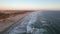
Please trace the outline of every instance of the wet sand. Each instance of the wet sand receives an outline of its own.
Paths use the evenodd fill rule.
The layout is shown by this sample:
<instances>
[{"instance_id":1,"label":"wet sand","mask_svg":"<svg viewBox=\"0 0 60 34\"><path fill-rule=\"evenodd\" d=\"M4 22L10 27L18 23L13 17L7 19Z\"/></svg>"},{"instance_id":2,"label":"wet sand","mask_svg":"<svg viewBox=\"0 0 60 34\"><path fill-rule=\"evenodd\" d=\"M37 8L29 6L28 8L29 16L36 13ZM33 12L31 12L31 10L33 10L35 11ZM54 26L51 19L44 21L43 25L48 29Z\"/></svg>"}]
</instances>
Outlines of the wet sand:
<instances>
[{"instance_id":1,"label":"wet sand","mask_svg":"<svg viewBox=\"0 0 60 34\"><path fill-rule=\"evenodd\" d=\"M4 31L14 24L21 20L22 18L31 13L31 12L21 13L21 14L11 14L11 15L5 15L5 16L2 16L0 20L2 20L2 21L0 21L0 32L4 32ZM3 20L2 20L3 19Z\"/></svg>"}]
</instances>

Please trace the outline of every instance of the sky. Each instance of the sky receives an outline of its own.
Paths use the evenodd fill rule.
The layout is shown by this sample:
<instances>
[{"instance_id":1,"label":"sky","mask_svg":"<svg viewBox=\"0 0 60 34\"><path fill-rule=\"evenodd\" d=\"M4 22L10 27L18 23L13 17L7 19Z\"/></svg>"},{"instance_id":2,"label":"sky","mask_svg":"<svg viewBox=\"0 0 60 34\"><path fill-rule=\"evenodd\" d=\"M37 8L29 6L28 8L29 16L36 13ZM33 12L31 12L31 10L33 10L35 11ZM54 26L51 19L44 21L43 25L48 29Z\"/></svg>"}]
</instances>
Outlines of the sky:
<instances>
[{"instance_id":1,"label":"sky","mask_svg":"<svg viewBox=\"0 0 60 34\"><path fill-rule=\"evenodd\" d=\"M0 10L26 10L39 9L59 9L60 11L60 0L0 0Z\"/></svg>"}]
</instances>

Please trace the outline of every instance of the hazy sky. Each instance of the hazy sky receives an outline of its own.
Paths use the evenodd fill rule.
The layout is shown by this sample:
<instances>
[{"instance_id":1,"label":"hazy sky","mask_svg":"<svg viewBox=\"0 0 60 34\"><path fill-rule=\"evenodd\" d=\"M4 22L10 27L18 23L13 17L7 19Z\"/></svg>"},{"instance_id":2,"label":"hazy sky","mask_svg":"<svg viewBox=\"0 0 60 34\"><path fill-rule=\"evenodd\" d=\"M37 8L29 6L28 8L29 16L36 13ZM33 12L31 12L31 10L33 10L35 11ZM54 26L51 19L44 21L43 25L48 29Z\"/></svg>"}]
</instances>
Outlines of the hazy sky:
<instances>
[{"instance_id":1,"label":"hazy sky","mask_svg":"<svg viewBox=\"0 0 60 34\"><path fill-rule=\"evenodd\" d=\"M60 0L0 0L0 9L13 10L21 10L24 9L22 10L27 9L60 9Z\"/></svg>"}]
</instances>

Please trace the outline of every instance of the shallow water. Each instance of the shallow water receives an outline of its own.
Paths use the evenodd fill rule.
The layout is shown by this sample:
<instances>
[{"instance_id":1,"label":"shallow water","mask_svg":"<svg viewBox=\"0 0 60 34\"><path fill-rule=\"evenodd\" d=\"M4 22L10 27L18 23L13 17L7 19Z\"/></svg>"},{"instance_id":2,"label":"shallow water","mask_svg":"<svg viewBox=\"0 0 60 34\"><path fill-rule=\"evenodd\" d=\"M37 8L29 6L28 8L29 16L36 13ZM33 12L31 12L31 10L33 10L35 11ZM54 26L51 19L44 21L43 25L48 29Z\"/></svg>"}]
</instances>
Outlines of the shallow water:
<instances>
[{"instance_id":1,"label":"shallow water","mask_svg":"<svg viewBox=\"0 0 60 34\"><path fill-rule=\"evenodd\" d=\"M47 12L48 11L39 11L41 12L37 11L39 12L34 12L24 18L20 21L14 25L7 31L3 34L60 34L60 24L59 26L60 22L60 15L59 17L60 13L60 12L56 11L58 12L51 11ZM57 17L56 18L56 16L57 16Z\"/></svg>"}]
</instances>

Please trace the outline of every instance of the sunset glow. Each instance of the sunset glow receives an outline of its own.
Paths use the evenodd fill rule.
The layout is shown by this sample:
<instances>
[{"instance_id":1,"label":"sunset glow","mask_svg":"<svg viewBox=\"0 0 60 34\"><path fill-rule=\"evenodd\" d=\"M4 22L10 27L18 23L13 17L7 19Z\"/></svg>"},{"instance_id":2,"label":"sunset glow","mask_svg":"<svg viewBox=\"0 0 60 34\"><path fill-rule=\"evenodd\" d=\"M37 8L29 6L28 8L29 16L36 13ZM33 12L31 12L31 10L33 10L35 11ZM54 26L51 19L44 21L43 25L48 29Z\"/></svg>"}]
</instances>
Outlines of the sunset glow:
<instances>
[{"instance_id":1,"label":"sunset glow","mask_svg":"<svg viewBox=\"0 0 60 34\"><path fill-rule=\"evenodd\" d=\"M59 9L60 11L60 0L0 0L0 10L29 10L42 9Z\"/></svg>"}]
</instances>

